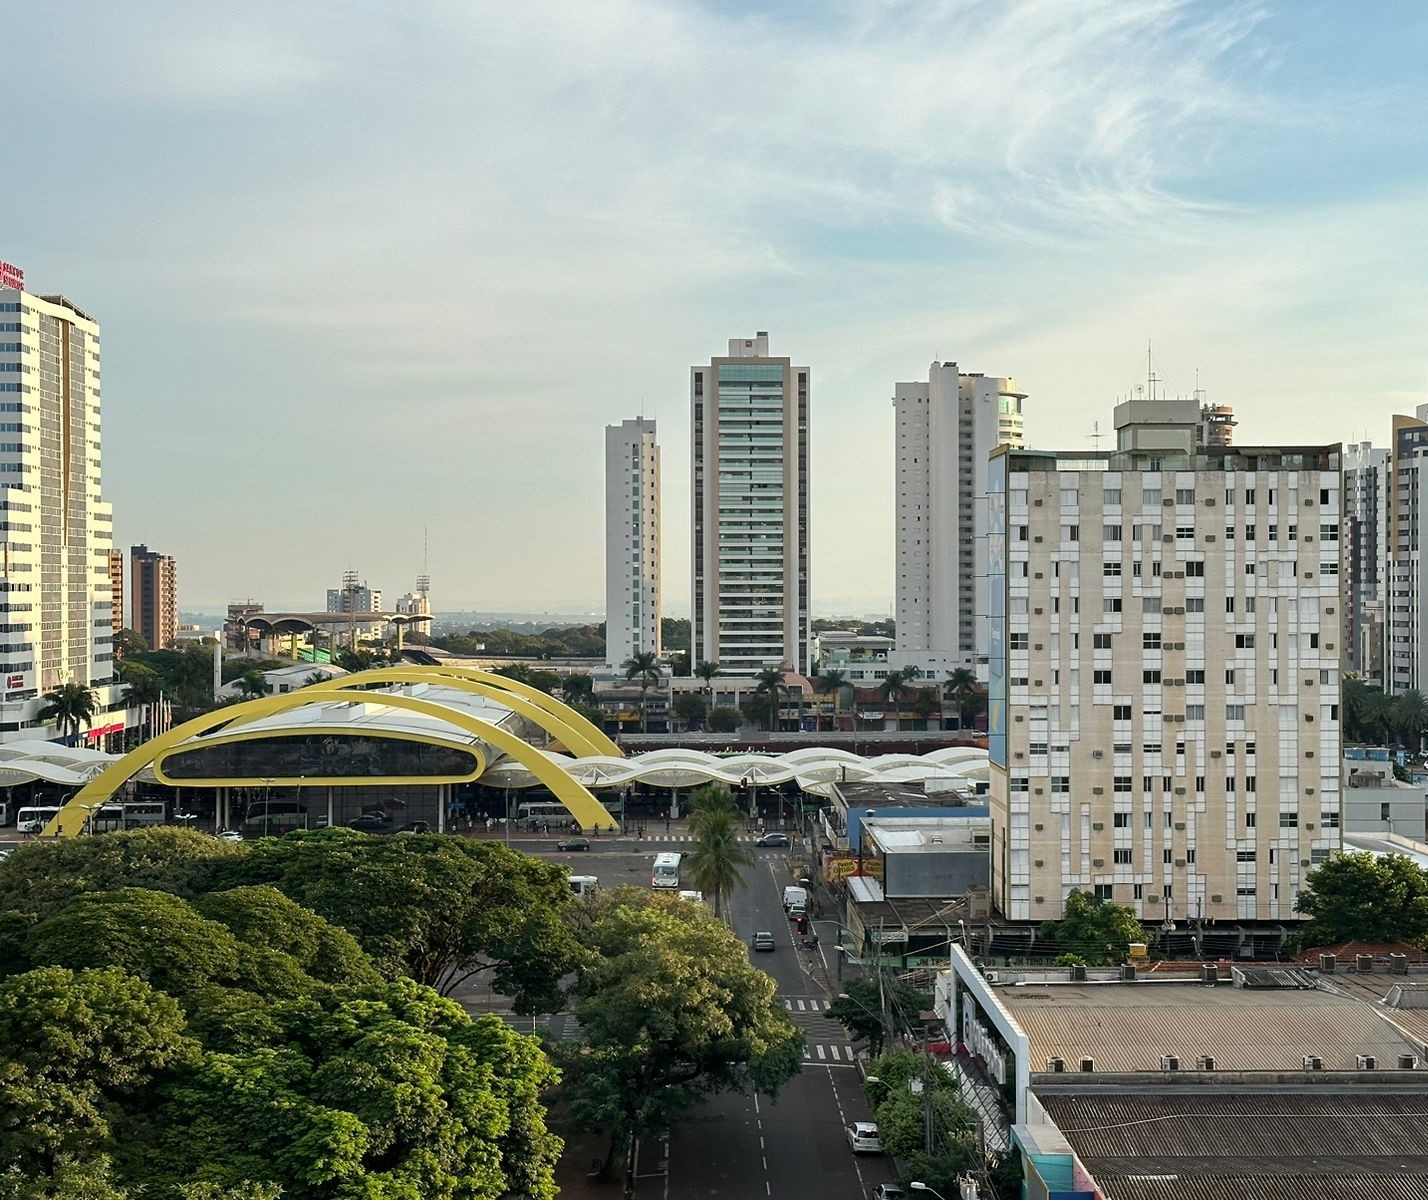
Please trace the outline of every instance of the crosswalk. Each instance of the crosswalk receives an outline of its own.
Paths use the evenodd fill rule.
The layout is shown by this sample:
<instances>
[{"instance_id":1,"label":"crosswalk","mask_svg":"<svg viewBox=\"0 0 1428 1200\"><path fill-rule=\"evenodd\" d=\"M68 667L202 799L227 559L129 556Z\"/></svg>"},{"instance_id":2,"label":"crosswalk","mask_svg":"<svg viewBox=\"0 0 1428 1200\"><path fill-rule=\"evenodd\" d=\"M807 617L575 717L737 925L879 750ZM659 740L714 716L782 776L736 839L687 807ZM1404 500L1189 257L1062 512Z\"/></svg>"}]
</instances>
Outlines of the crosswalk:
<instances>
[{"instance_id":1,"label":"crosswalk","mask_svg":"<svg viewBox=\"0 0 1428 1200\"><path fill-rule=\"evenodd\" d=\"M827 1015L833 1001L823 997L786 997L782 998L786 1009L794 1021L804 1030L807 1037L803 1058L805 1063L851 1066L858 1060L853 1045L848 1043L845 1030L841 1024Z\"/></svg>"},{"instance_id":2,"label":"crosswalk","mask_svg":"<svg viewBox=\"0 0 1428 1200\"><path fill-rule=\"evenodd\" d=\"M815 1043L806 1045L803 1057L805 1062L826 1062L835 1064L852 1065L856 1060L854 1048L847 1044L835 1044Z\"/></svg>"},{"instance_id":3,"label":"crosswalk","mask_svg":"<svg viewBox=\"0 0 1428 1200\"><path fill-rule=\"evenodd\" d=\"M636 839L642 842L659 843L682 843L696 840L693 835L680 833L648 833ZM748 844L755 844L758 840L758 834L736 835L736 841ZM777 849L786 850L790 847L767 847L771 849Z\"/></svg>"},{"instance_id":4,"label":"crosswalk","mask_svg":"<svg viewBox=\"0 0 1428 1200\"><path fill-rule=\"evenodd\" d=\"M827 1011L831 1006L832 1002L826 999L816 998L784 998L785 1008L791 1012L806 1012L813 1013Z\"/></svg>"}]
</instances>

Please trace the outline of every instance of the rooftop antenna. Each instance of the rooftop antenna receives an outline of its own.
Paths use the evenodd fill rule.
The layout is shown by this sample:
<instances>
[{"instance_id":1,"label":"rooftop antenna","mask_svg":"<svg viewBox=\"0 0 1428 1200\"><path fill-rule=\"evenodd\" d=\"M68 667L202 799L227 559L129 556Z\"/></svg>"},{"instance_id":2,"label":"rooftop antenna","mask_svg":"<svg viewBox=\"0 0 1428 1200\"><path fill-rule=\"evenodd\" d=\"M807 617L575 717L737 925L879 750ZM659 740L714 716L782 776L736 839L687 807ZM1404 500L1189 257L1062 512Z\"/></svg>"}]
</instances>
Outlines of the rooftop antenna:
<instances>
[{"instance_id":1,"label":"rooftop antenna","mask_svg":"<svg viewBox=\"0 0 1428 1200\"><path fill-rule=\"evenodd\" d=\"M430 585L430 579L428 565L428 540L429 526L424 525L423 540L423 568L417 579L417 591L424 599L428 596Z\"/></svg>"},{"instance_id":2,"label":"rooftop antenna","mask_svg":"<svg viewBox=\"0 0 1428 1200\"><path fill-rule=\"evenodd\" d=\"M1099 452L1100 444L1100 440L1107 435L1101 435L1099 429L1099 420L1093 421L1093 433L1088 437L1093 443L1093 447L1095 451Z\"/></svg>"},{"instance_id":3,"label":"rooftop antenna","mask_svg":"<svg viewBox=\"0 0 1428 1200\"><path fill-rule=\"evenodd\" d=\"M1195 369L1195 387L1193 395L1194 400L1199 404L1203 405L1204 401L1205 393L1200 384L1199 370L1197 365Z\"/></svg>"},{"instance_id":4,"label":"rooftop antenna","mask_svg":"<svg viewBox=\"0 0 1428 1200\"><path fill-rule=\"evenodd\" d=\"M355 650L357 645L356 634L356 593L358 586L358 573L353 569L349 569L343 573L342 586L347 619L349 647Z\"/></svg>"},{"instance_id":5,"label":"rooftop antenna","mask_svg":"<svg viewBox=\"0 0 1428 1200\"><path fill-rule=\"evenodd\" d=\"M1156 387L1159 380L1154 371L1150 339L1147 339L1147 372L1148 398L1152 401L1157 400Z\"/></svg>"}]
</instances>

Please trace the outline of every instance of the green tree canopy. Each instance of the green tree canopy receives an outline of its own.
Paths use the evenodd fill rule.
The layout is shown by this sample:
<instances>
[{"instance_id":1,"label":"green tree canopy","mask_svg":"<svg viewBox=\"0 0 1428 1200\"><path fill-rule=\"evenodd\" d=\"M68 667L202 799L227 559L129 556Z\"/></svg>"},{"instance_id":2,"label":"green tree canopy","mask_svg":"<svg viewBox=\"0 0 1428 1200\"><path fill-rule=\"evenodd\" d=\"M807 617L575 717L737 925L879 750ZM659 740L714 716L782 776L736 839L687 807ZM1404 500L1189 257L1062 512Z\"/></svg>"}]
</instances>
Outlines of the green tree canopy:
<instances>
[{"instance_id":1,"label":"green tree canopy","mask_svg":"<svg viewBox=\"0 0 1428 1200\"><path fill-rule=\"evenodd\" d=\"M1089 965L1113 965L1125 962L1131 942L1149 942L1150 936L1132 908L1099 898L1088 892L1073 890L1067 894L1062 920L1043 923L1038 929L1037 939L1059 953L1080 955Z\"/></svg>"},{"instance_id":2,"label":"green tree canopy","mask_svg":"<svg viewBox=\"0 0 1428 1200\"><path fill-rule=\"evenodd\" d=\"M882 1054L888 1039L906 1037L921 1028L920 1013L931 1006L931 997L895 979L885 978L880 985L877 979L861 978L846 981L842 993L829 1005L827 1015L845 1026L851 1039L866 1041L872 1056Z\"/></svg>"},{"instance_id":3,"label":"green tree canopy","mask_svg":"<svg viewBox=\"0 0 1428 1200\"><path fill-rule=\"evenodd\" d=\"M729 707L714 707L709 713L706 724L709 730L717 732L733 732L739 728L743 719L739 710Z\"/></svg>"},{"instance_id":4,"label":"green tree canopy","mask_svg":"<svg viewBox=\"0 0 1428 1200\"><path fill-rule=\"evenodd\" d=\"M643 1136L669 1128L710 1093L754 1087L771 1097L801 1067L804 1035L791 1021L776 993L775 981L750 963L745 946L724 924L698 905L669 903L667 898L623 887L585 900L581 935L591 958L570 989L575 1011L585 1035L584 1045L566 1047L561 1059L568 1076L562 1092L577 1126L610 1136L611 1156L631 1132Z\"/></svg>"},{"instance_id":5,"label":"green tree canopy","mask_svg":"<svg viewBox=\"0 0 1428 1200\"><path fill-rule=\"evenodd\" d=\"M296 832L252 844L250 852L234 862L228 877L233 884L269 883L293 900L352 933L388 976L403 974L447 994L472 975L489 972L494 989L512 997L518 1012L555 1012L559 1006L559 980L579 963L579 946L565 914L572 900L564 868L514 851L494 842L437 835L376 837L341 829Z\"/></svg>"},{"instance_id":6,"label":"green tree canopy","mask_svg":"<svg viewBox=\"0 0 1428 1200\"><path fill-rule=\"evenodd\" d=\"M695 885L707 896L713 896L715 917L722 916L725 904L742 879L742 871L755 862L753 854L737 841L737 812L731 794L723 788L705 787L697 790L691 795L689 825L694 839L692 848L685 854L684 865Z\"/></svg>"},{"instance_id":7,"label":"green tree canopy","mask_svg":"<svg viewBox=\"0 0 1428 1200\"><path fill-rule=\"evenodd\" d=\"M708 713L708 702L705 696L696 692L683 692L676 697L673 707L675 717L692 727L703 723Z\"/></svg>"},{"instance_id":8,"label":"green tree canopy","mask_svg":"<svg viewBox=\"0 0 1428 1200\"><path fill-rule=\"evenodd\" d=\"M1313 920L1304 936L1319 945L1333 945L1353 940L1423 944L1428 941L1428 873L1403 855L1380 857L1366 853L1343 853L1308 873L1295 907Z\"/></svg>"}]
</instances>

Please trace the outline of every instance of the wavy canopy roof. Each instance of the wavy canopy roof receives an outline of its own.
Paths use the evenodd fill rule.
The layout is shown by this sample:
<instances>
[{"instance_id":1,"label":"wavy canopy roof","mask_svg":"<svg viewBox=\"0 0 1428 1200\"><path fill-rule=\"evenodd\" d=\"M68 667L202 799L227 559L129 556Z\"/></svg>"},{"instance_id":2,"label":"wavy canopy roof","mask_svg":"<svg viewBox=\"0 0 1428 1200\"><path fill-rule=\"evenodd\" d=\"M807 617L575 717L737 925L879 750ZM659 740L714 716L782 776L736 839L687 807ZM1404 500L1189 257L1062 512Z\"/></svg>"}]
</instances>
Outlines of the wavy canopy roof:
<instances>
[{"instance_id":1,"label":"wavy canopy roof","mask_svg":"<svg viewBox=\"0 0 1428 1200\"><path fill-rule=\"evenodd\" d=\"M13 787L38 780L64 786L81 787L121 757L82 747L72 747L47 741L27 740L0 745L0 787Z\"/></svg>"},{"instance_id":2,"label":"wavy canopy roof","mask_svg":"<svg viewBox=\"0 0 1428 1200\"><path fill-rule=\"evenodd\" d=\"M911 783L933 780L970 785L988 778L988 751L973 747L949 747L922 755L890 754L866 758L838 748L807 748L776 755L758 753L718 756L701 750L682 748L661 749L630 757L589 756L576 758L550 752L546 756L587 788L619 788L635 782L662 788L690 788L710 784L768 786L796 782L803 791L827 795L830 783L864 781ZM504 761L487 770L481 782L514 789L534 786L535 777L516 761Z\"/></svg>"}]
</instances>

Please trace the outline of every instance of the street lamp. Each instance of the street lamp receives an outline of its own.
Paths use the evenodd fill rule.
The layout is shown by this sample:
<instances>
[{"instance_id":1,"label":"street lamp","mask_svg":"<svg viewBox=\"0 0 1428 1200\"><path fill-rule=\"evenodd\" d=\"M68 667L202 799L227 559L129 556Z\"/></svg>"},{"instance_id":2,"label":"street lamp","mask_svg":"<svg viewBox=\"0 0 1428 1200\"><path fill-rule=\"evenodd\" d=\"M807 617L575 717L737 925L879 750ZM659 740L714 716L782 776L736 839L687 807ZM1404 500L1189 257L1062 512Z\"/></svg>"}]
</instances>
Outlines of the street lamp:
<instances>
[{"instance_id":1,"label":"street lamp","mask_svg":"<svg viewBox=\"0 0 1428 1200\"><path fill-rule=\"evenodd\" d=\"M923 1191L927 1192L939 1200L946 1200L937 1191L926 1184L918 1181L911 1181L909 1187L915 1191Z\"/></svg>"}]
</instances>

